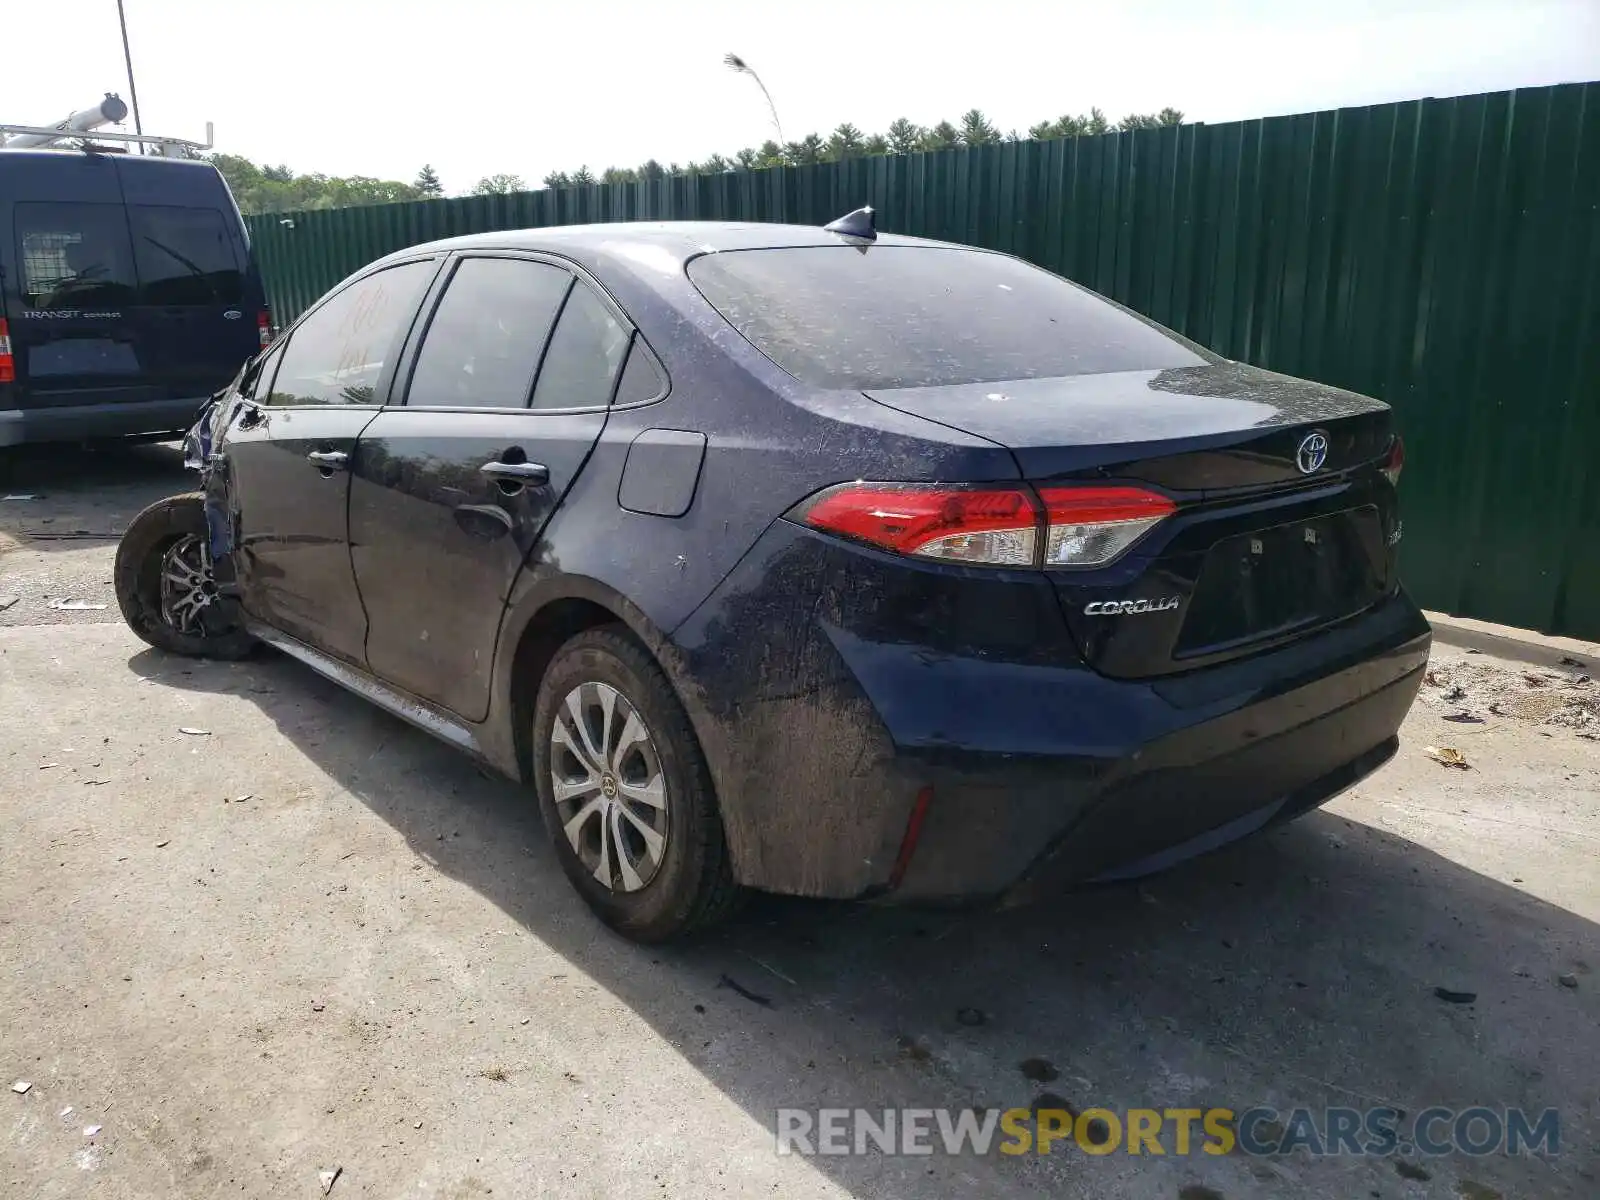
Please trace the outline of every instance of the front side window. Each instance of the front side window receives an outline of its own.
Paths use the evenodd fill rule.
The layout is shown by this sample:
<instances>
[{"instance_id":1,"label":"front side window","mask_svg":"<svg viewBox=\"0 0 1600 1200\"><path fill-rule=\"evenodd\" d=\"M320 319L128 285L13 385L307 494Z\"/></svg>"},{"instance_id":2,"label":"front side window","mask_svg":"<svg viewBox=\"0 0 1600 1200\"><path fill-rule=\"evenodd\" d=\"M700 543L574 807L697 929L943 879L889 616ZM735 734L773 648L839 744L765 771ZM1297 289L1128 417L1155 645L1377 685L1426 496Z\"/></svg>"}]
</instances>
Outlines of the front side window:
<instances>
[{"instance_id":1,"label":"front side window","mask_svg":"<svg viewBox=\"0 0 1600 1200\"><path fill-rule=\"evenodd\" d=\"M412 407L471 407L526 408L536 371L553 323L573 278L567 272L545 263L505 258L467 258L460 263L432 317L411 378L406 403Z\"/></svg>"},{"instance_id":2,"label":"front side window","mask_svg":"<svg viewBox=\"0 0 1600 1200\"><path fill-rule=\"evenodd\" d=\"M242 375L237 392L243 398L258 403L265 403L284 348L281 344L255 359Z\"/></svg>"},{"instance_id":3,"label":"front side window","mask_svg":"<svg viewBox=\"0 0 1600 1200\"><path fill-rule=\"evenodd\" d=\"M135 302L136 277L125 209L115 204L22 202L15 205L15 229L18 243L23 305L36 310L57 312L121 307Z\"/></svg>"},{"instance_id":4,"label":"front side window","mask_svg":"<svg viewBox=\"0 0 1600 1200\"><path fill-rule=\"evenodd\" d=\"M140 303L153 306L232 306L242 303L243 279L238 251L222 213L214 209L169 206L131 205L128 212L140 289Z\"/></svg>"},{"instance_id":5,"label":"front side window","mask_svg":"<svg viewBox=\"0 0 1600 1200\"><path fill-rule=\"evenodd\" d=\"M541 367L532 402L534 409L603 407L610 403L614 383L631 339L630 331L620 324L592 290L582 283L575 283L559 318Z\"/></svg>"},{"instance_id":6,"label":"front side window","mask_svg":"<svg viewBox=\"0 0 1600 1200\"><path fill-rule=\"evenodd\" d=\"M867 390L927 387L1200 366L1206 361L1179 339L1089 291L1017 259L976 250L883 244L865 249L842 245L734 251L702 255L689 263L689 278L723 317L770 359L801 381L818 387Z\"/></svg>"},{"instance_id":7,"label":"front side window","mask_svg":"<svg viewBox=\"0 0 1600 1200\"><path fill-rule=\"evenodd\" d=\"M339 404L368 405L378 403L376 388L422 293L434 274L436 263L426 259L381 270L344 288L307 316L291 333L267 402L274 406Z\"/></svg>"}]
</instances>

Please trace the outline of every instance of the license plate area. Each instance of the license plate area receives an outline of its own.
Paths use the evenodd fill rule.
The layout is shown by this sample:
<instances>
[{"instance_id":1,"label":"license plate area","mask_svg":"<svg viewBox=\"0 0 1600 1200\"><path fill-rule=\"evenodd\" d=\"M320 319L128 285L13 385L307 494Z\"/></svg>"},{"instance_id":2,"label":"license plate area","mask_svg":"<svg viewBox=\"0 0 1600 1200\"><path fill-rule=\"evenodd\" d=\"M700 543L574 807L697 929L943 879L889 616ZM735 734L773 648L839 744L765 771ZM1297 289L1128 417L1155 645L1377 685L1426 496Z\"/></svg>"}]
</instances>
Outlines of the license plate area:
<instances>
[{"instance_id":1,"label":"license plate area","mask_svg":"<svg viewBox=\"0 0 1600 1200\"><path fill-rule=\"evenodd\" d=\"M1346 617L1374 603L1383 594L1381 526L1377 509L1370 506L1288 523L1221 540L1208 551L1172 656L1178 659L1206 655Z\"/></svg>"}]
</instances>

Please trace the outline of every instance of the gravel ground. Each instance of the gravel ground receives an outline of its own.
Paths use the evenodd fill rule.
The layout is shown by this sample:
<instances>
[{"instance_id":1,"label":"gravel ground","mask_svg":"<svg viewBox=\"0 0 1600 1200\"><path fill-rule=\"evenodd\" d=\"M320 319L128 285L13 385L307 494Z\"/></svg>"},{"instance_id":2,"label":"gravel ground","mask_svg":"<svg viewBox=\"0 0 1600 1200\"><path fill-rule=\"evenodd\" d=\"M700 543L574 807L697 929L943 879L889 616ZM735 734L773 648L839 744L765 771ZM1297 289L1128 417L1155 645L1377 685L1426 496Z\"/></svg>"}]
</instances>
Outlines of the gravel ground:
<instances>
[{"instance_id":1,"label":"gravel ground","mask_svg":"<svg viewBox=\"0 0 1600 1200\"><path fill-rule=\"evenodd\" d=\"M1534 685L1519 664L1442 648L1395 762L1321 813L1160 877L1006 914L955 914L759 899L730 927L687 947L646 950L611 937L574 899L522 791L275 654L228 666L160 656L107 617L33 609L25 626L0 630L0 1084L31 1082L25 1095L1 1088L0 1193L22 1197L315 1197L321 1172L340 1168L331 1196L964 1196L1437 1198L1590 1197L1600 1193L1600 933L1600 745L1575 725L1490 712L1525 694L1589 697L1576 666ZM773 1146L777 1107L1026 1105L1130 1107L1520 1106L1561 1111L1563 1152L1555 1158L1088 1156L1074 1149L1044 1157L777 1156ZM185 481L165 448L117 457L104 490L57 487L47 503L102 532ZM0 556L0 580L43 579L23 554L49 556L51 589L109 579L110 542L59 550L29 545ZM1458 748L1470 768L1440 766L1427 746ZM1467 707L1482 723L1445 720Z\"/></svg>"},{"instance_id":2,"label":"gravel ground","mask_svg":"<svg viewBox=\"0 0 1600 1200\"><path fill-rule=\"evenodd\" d=\"M120 622L112 583L111 566L116 541L130 520L152 502L194 486L195 475L183 469L177 442L92 450L58 446L0 449L0 626ZM64 610L51 605L64 603L73 607Z\"/></svg>"}]
</instances>

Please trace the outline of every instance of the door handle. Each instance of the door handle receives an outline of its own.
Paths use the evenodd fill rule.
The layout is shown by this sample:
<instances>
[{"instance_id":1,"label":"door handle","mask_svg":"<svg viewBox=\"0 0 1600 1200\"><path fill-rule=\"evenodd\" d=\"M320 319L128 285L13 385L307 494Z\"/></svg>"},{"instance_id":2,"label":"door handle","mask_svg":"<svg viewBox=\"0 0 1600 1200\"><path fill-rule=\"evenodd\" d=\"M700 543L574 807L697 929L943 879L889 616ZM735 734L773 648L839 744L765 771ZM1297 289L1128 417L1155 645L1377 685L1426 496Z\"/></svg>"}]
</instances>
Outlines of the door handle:
<instances>
[{"instance_id":1,"label":"door handle","mask_svg":"<svg viewBox=\"0 0 1600 1200\"><path fill-rule=\"evenodd\" d=\"M313 451L306 455L307 459L325 472L346 469L349 457L346 452L330 451Z\"/></svg>"},{"instance_id":2,"label":"door handle","mask_svg":"<svg viewBox=\"0 0 1600 1200\"><path fill-rule=\"evenodd\" d=\"M485 463L479 468L482 474L498 481L536 486L543 486L549 482L549 470L544 464L528 462L511 463L496 460Z\"/></svg>"}]
</instances>

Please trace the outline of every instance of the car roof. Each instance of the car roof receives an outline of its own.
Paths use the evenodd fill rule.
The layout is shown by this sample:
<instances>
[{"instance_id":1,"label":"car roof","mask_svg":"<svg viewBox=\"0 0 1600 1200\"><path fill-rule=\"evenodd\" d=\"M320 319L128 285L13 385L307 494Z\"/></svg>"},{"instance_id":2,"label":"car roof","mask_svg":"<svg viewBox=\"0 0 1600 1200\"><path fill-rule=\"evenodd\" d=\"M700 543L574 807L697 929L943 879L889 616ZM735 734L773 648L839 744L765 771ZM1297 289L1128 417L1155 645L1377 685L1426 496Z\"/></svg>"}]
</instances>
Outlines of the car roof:
<instances>
[{"instance_id":1,"label":"car roof","mask_svg":"<svg viewBox=\"0 0 1600 1200\"><path fill-rule=\"evenodd\" d=\"M661 221L657 222L614 222L498 231L451 238L412 246L389 257L396 258L428 252L500 249L542 251L568 257L588 267L610 266L636 270L643 250L659 262L669 255L679 269L692 258L711 253L768 248L828 247L854 244L854 240L830 233L818 226L753 222ZM889 233L879 233L874 245L940 247L971 249L976 248Z\"/></svg>"}]
</instances>

